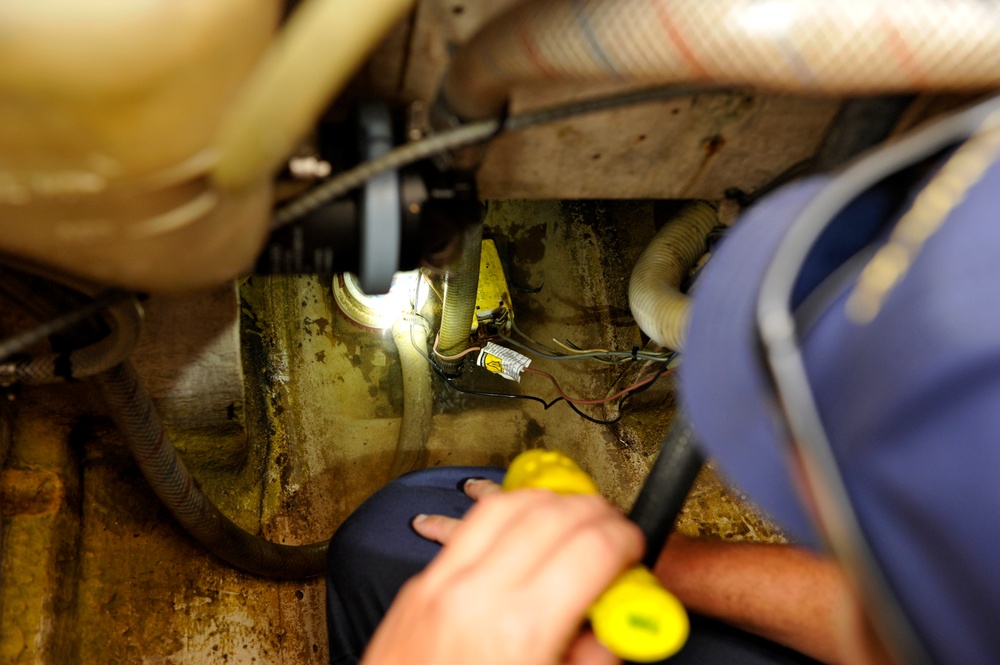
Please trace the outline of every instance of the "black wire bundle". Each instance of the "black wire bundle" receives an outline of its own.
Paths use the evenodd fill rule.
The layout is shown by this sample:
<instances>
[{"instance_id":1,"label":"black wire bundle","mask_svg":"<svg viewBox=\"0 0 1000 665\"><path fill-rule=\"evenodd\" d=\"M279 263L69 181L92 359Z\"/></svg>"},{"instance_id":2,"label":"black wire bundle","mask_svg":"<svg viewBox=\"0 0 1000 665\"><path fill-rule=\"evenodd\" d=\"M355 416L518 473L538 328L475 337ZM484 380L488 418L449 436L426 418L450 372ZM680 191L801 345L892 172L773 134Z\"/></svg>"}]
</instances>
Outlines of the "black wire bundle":
<instances>
[{"instance_id":1,"label":"black wire bundle","mask_svg":"<svg viewBox=\"0 0 1000 665\"><path fill-rule=\"evenodd\" d=\"M589 422L600 425L614 425L622 419L624 404L629 397L647 390L659 380L666 372L670 363L678 356L676 352L672 353L664 360L651 381L642 386L630 391L619 399L619 414L613 419L604 420L595 418L581 411L576 405L560 396L550 401L538 396L475 390L462 387L456 383L454 378L448 376L443 371L417 344L413 343L414 348L428 362L435 372L448 387L460 393L479 396L495 398L528 400L541 404L545 411L560 402L566 402L575 413ZM417 324L426 327L426 321ZM413 327L411 325L411 344Z\"/></svg>"}]
</instances>

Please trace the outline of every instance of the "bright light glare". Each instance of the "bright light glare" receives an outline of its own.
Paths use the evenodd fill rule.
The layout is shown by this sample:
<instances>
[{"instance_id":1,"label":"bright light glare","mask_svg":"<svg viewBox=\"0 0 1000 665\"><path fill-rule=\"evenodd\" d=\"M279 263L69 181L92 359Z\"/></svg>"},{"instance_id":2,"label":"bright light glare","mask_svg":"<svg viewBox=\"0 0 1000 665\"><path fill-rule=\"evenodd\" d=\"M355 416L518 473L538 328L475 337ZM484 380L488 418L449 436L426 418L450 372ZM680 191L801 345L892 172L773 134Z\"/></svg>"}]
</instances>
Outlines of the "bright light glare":
<instances>
[{"instance_id":1,"label":"bright light glare","mask_svg":"<svg viewBox=\"0 0 1000 665\"><path fill-rule=\"evenodd\" d=\"M414 298L420 279L419 271L396 273L393 279L392 285L388 293L383 295L371 296L362 292L355 276L350 274L344 274L344 281L347 292L365 310L364 315L367 320L357 322L364 325L381 329L391 328L394 323L401 317L414 311Z\"/></svg>"},{"instance_id":2,"label":"bright light glare","mask_svg":"<svg viewBox=\"0 0 1000 665\"><path fill-rule=\"evenodd\" d=\"M797 15L801 10L796 0L766 0L761 2L737 9L734 17L745 29L749 33L764 36L770 35L775 36L784 35L791 27Z\"/></svg>"}]
</instances>

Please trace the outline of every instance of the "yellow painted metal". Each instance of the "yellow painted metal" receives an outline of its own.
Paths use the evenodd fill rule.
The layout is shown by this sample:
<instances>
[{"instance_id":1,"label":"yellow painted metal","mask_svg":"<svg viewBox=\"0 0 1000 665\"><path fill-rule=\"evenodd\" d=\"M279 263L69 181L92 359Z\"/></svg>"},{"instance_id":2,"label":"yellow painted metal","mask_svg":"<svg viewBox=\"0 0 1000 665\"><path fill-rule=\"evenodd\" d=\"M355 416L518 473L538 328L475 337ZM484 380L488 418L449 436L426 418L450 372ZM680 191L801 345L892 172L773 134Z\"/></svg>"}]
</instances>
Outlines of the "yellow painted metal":
<instances>
[{"instance_id":1,"label":"yellow painted metal","mask_svg":"<svg viewBox=\"0 0 1000 665\"><path fill-rule=\"evenodd\" d=\"M513 307L507 282L496 246L493 240L487 239L482 242L479 279L475 313L472 323L472 332L481 336L508 332L513 314ZM486 327L487 331L486 335L480 334L480 326Z\"/></svg>"}]
</instances>

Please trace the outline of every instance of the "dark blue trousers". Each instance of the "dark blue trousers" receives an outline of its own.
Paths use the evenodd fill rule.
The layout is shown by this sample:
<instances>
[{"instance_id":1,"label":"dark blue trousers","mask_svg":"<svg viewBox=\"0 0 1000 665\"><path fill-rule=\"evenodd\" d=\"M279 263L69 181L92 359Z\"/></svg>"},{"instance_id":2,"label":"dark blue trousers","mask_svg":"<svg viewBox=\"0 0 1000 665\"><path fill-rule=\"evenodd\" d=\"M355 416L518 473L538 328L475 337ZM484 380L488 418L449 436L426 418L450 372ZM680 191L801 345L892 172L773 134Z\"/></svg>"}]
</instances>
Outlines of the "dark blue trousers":
<instances>
[{"instance_id":1,"label":"dark blue trousers","mask_svg":"<svg viewBox=\"0 0 1000 665\"><path fill-rule=\"evenodd\" d=\"M340 527L330 544L327 580L327 596L330 660L332 665L352 665L358 662L370 638L402 585L428 563L441 547L418 536L409 525L416 514L440 514L461 517L473 503L459 487L468 478L487 478L500 482L504 473L503 469L487 467L442 467L410 473L390 483L370 498ZM703 617L692 616L692 634L684 649L668 661L670 665L764 665L813 664L812 660L772 643Z\"/></svg>"}]
</instances>

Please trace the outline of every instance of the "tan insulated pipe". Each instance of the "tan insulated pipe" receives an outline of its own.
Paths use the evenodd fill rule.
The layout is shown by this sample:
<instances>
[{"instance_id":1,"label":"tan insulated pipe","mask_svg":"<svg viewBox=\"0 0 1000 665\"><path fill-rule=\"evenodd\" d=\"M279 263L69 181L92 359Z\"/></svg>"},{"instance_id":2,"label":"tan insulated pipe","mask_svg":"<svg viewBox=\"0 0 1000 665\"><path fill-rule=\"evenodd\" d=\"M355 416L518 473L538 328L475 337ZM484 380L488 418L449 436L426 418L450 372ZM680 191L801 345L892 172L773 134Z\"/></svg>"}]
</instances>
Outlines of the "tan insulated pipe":
<instances>
[{"instance_id":1,"label":"tan insulated pipe","mask_svg":"<svg viewBox=\"0 0 1000 665\"><path fill-rule=\"evenodd\" d=\"M414 324L410 321L401 319L393 324L392 330L395 343L400 359L403 384L403 409L396 449L390 470L390 480L421 466L426 454L426 446L432 424L433 395L430 366L426 359L426 331L422 328L413 331Z\"/></svg>"},{"instance_id":2,"label":"tan insulated pipe","mask_svg":"<svg viewBox=\"0 0 1000 665\"><path fill-rule=\"evenodd\" d=\"M778 91L806 91L836 94L870 94L896 91L982 89L1000 87L1000 4L978 0L825 0L820 3L800 0L539 0L523 3L488 25L458 52L443 86L446 103L464 120L499 116L512 88L522 84L552 81L593 82L614 81L653 85L686 82L749 85Z\"/></svg>"},{"instance_id":3,"label":"tan insulated pipe","mask_svg":"<svg viewBox=\"0 0 1000 665\"><path fill-rule=\"evenodd\" d=\"M462 238L461 254L453 266L449 266L445 279L441 320L438 343L438 353L443 356L451 356L459 354L469 347L469 341L476 304L480 271L482 238L482 224L467 228Z\"/></svg>"},{"instance_id":4,"label":"tan insulated pipe","mask_svg":"<svg viewBox=\"0 0 1000 665\"><path fill-rule=\"evenodd\" d=\"M719 223L716 211L707 203L697 202L685 206L660 230L642 253L633 269L629 285L629 304L634 318L642 331L660 346L675 350L683 350L689 314L688 297L679 291L680 284L706 250L705 237Z\"/></svg>"},{"instance_id":5,"label":"tan insulated pipe","mask_svg":"<svg viewBox=\"0 0 1000 665\"><path fill-rule=\"evenodd\" d=\"M215 145L219 159L212 175L213 181L223 189L239 189L271 176L312 126L330 100L339 94L389 32L409 11L416 0L303 0L264 56L222 123Z\"/></svg>"}]
</instances>

